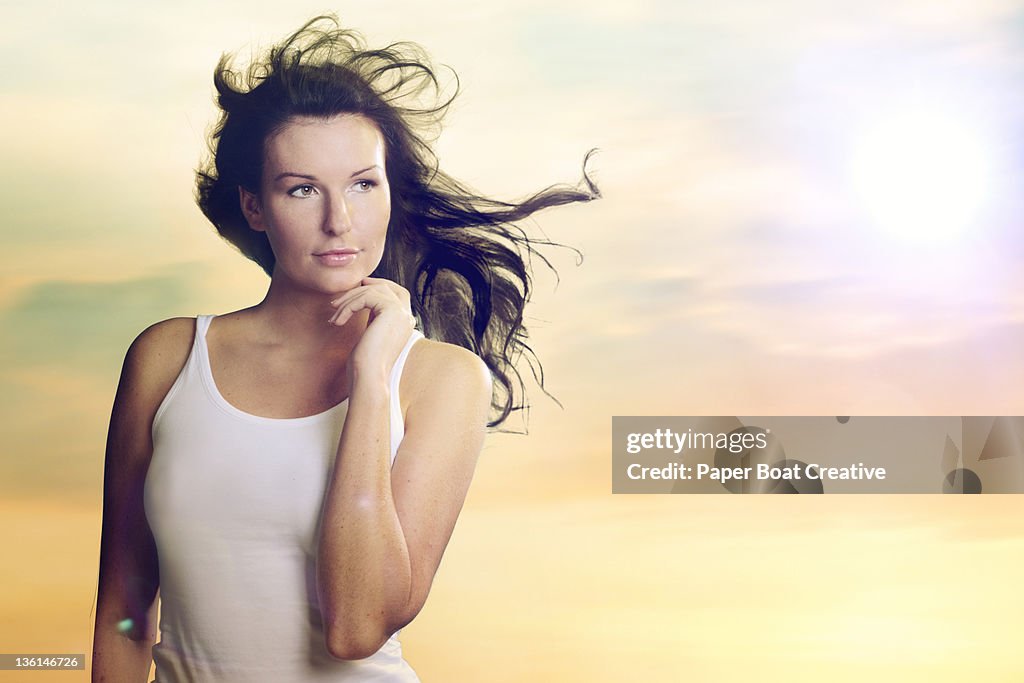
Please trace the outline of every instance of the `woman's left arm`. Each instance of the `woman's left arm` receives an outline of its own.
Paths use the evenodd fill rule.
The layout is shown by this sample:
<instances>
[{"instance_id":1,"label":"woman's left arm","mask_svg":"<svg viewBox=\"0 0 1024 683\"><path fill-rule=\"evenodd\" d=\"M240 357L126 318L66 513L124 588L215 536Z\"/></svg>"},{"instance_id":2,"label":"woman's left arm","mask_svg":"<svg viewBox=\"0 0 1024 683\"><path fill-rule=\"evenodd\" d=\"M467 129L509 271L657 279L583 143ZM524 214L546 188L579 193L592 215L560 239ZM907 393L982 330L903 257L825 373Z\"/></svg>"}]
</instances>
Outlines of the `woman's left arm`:
<instances>
[{"instance_id":1,"label":"woman's left arm","mask_svg":"<svg viewBox=\"0 0 1024 683\"><path fill-rule=\"evenodd\" d=\"M469 351L452 345L423 341L414 346L404 369L401 388L409 392L404 436L392 468L390 454L390 394L388 380L393 359L411 331L407 306L402 312L380 287L398 287L386 281L375 281L351 308L371 308L371 324L349 364L349 407L323 509L317 561L317 585L329 652L340 659L360 659L372 655L397 630L409 623L421 610L466 497L485 434L491 395L490 376L484 363Z\"/></svg>"}]
</instances>

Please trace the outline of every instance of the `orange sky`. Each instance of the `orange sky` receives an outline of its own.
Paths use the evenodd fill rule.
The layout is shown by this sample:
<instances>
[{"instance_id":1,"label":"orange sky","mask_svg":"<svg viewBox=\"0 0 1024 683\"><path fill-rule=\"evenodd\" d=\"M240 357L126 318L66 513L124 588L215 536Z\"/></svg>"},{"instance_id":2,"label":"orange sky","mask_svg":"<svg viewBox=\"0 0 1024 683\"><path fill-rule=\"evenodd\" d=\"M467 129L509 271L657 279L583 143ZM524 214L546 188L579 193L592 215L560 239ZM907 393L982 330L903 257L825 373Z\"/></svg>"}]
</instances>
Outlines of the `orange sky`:
<instances>
[{"instance_id":1,"label":"orange sky","mask_svg":"<svg viewBox=\"0 0 1024 683\"><path fill-rule=\"evenodd\" d=\"M402 633L406 654L424 681L619 680L799 680L1015 680L1024 670L1014 652L1021 633L1017 615L1024 606L1017 582L1024 546L1024 525L1016 497L969 498L846 496L821 498L633 497L590 496L538 502L494 503L481 499L511 469L512 453L502 461L485 460L424 612ZM88 649L97 520L92 510L76 506L6 502L0 509L0 522L24 541L0 565L0 577L6 586L2 628L7 649L79 652ZM66 673L32 675L42 680L87 680L83 675Z\"/></svg>"}]
</instances>

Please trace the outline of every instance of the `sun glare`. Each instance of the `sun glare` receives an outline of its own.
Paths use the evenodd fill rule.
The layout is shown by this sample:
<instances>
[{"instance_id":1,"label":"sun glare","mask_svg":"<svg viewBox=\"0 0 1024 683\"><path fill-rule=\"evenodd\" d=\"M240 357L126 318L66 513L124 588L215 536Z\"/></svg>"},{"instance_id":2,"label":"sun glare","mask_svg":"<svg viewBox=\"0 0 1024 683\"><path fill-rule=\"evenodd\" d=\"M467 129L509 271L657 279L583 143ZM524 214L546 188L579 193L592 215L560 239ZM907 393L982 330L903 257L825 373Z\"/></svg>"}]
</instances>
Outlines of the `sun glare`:
<instances>
[{"instance_id":1,"label":"sun glare","mask_svg":"<svg viewBox=\"0 0 1024 683\"><path fill-rule=\"evenodd\" d=\"M917 244L941 244L953 241L977 223L989 197L991 155L981 132L965 121L936 110L921 108L881 117L855 137L851 160L853 180L857 194L876 226L892 239Z\"/></svg>"}]
</instances>

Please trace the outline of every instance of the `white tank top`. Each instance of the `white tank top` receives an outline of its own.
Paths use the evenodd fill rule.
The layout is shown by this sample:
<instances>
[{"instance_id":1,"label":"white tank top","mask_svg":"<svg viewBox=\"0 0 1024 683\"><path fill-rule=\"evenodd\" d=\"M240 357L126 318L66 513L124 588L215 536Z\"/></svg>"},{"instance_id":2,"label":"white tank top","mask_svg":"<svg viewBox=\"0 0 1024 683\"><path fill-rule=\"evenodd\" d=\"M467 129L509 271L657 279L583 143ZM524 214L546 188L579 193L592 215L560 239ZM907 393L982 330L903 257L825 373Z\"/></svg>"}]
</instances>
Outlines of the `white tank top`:
<instances>
[{"instance_id":1,"label":"white tank top","mask_svg":"<svg viewBox=\"0 0 1024 683\"><path fill-rule=\"evenodd\" d=\"M144 486L144 508L159 554L161 639L153 648L157 683L222 682L415 682L419 679L403 658L396 632L373 656L357 661L336 660L327 653L316 588L315 561L321 510L347 410L347 400L317 415L290 419L260 417L244 412L227 402L216 387L210 367L205 334L214 315L198 316L194 344L186 363L155 414L152 427L153 453ZM423 335L414 330L390 375L391 462L405 433L398 392L403 365L414 342Z\"/></svg>"}]
</instances>

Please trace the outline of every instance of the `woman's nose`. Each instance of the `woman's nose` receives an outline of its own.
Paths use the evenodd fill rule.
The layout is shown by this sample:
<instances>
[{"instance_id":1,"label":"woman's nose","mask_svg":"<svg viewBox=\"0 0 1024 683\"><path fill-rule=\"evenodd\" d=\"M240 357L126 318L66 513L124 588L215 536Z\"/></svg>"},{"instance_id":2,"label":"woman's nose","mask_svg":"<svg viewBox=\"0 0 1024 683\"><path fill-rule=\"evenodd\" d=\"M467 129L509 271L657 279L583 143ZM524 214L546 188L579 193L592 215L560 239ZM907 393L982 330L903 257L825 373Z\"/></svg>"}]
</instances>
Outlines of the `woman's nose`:
<instances>
[{"instance_id":1,"label":"woman's nose","mask_svg":"<svg viewBox=\"0 0 1024 683\"><path fill-rule=\"evenodd\" d=\"M330 234L338 234L349 231L352 226L349 210L345 201L340 199L331 199L327 203L323 226L324 231Z\"/></svg>"}]
</instances>

